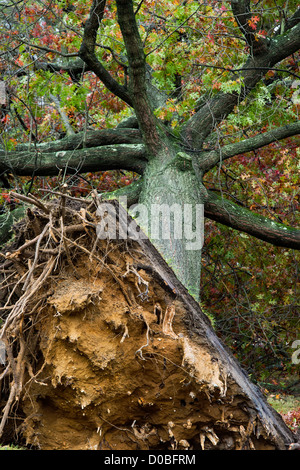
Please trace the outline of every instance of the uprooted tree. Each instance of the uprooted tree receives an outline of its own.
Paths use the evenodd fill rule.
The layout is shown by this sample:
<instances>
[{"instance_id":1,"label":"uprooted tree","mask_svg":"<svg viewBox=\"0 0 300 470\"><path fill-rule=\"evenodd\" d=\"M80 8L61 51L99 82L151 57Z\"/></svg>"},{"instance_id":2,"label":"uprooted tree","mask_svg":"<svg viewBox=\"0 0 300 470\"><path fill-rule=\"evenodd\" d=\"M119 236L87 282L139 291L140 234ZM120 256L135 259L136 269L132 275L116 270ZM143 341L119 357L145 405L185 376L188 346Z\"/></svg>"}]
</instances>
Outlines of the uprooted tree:
<instances>
[{"instance_id":1,"label":"uprooted tree","mask_svg":"<svg viewBox=\"0 0 300 470\"><path fill-rule=\"evenodd\" d=\"M7 51L2 52L2 127L9 131L9 112L13 114L29 140L15 146L7 133L3 133L0 166L2 175L32 176L90 172L117 169L134 171L139 177L130 185L105 197L112 200L125 195L132 212L157 249L144 240L106 245L90 234L97 224L98 195L81 203L82 207L60 188L55 202L43 202L30 195L14 194L15 198L31 204L16 241L5 255L5 265L12 277L19 275L14 289L4 303L7 314L1 333L8 353L9 364L0 377L13 377L1 424L2 431L13 405L21 396L27 372L23 411L27 417L26 436L29 442L43 446L63 445L46 440L47 429L56 429L72 447L86 428L85 438L91 447L116 448L207 448L283 448L293 440L292 435L222 345L205 319L197 303L200 293L201 247L191 247L191 239L183 229L183 236L176 236L176 219L170 215L168 236L151 237L149 219L154 208L161 207L191 209L204 205L204 216L278 246L300 249L300 234L298 230L257 214L205 188L205 174L227 160L299 134L297 82L297 64L300 42L300 15L295 2L284 8L268 0L259 4L248 1L216 2L165 2L161 5L123 0L112 2L94 0L90 6L60 2L8 5L4 8L2 42L7 41ZM84 80L94 81L96 77L108 91L120 123L105 129L89 128L92 111L94 121L102 113L80 90ZM39 129L39 118L43 126L50 108L55 110L66 134L65 138L46 141ZM51 428L51 413L54 409L69 426L76 421L73 442L61 430L59 421ZM40 338L39 355L33 370L28 337ZM65 264L73 282L55 281L55 272ZM74 117L77 105L74 96L85 101L78 131ZM109 329L103 352L93 331ZM76 396L79 409L71 414L67 405ZM43 119L33 110L33 102L45 110ZM68 359L64 362L57 350L59 340ZM276 86L284 87L285 100L276 95ZM78 265L80 258L89 274L84 277ZM116 287L115 300L107 297L113 283ZM86 317L88 327L84 334L78 327ZM127 410L122 417L116 403ZM20 95L26 89L28 104ZM99 371L103 371L102 383L98 384ZM94 315L102 307L102 318ZM257 104L261 119L253 110ZM104 277L97 283L99 270ZM163 257L177 277L164 264ZM138 347L134 339L142 337ZM127 277L129 289L123 286ZM23 268L28 257L28 269ZM51 385L46 382L50 373Z\"/></svg>"}]
</instances>

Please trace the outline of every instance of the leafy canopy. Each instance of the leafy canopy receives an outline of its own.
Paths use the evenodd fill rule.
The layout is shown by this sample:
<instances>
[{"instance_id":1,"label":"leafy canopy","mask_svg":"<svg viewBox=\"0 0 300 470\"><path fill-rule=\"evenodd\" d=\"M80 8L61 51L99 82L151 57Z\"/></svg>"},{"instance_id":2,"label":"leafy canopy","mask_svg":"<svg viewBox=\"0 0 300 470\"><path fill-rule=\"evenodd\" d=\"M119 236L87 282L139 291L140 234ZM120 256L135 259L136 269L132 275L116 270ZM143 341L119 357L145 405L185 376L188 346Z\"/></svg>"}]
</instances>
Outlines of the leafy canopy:
<instances>
[{"instance_id":1,"label":"leafy canopy","mask_svg":"<svg viewBox=\"0 0 300 470\"><path fill-rule=\"evenodd\" d=\"M90 11L90 2L76 1L31 0L14 3L8 2L2 7L0 29L0 51L2 79L8 82L13 106L17 110L28 129L33 128L39 140L56 139L63 127L58 110L50 96L58 96L61 107L70 118L74 130L81 130L88 126L99 128L113 126L132 113L131 108L107 90L98 78L91 72L70 74L70 69L78 59L78 52L82 41L84 25ZM155 2L147 0L135 3L136 16L148 64L152 71L152 77L159 90L168 94L168 100L154 111L161 120L168 121L175 134L179 128L204 101L221 90L225 93L239 92L242 86L241 70L249 54L249 48L232 13L230 2L210 1L173 1ZM230 140L238 139L244 131L256 132L267 126L287 123L297 117L299 101L296 88L297 56L292 56L285 60L279 67L287 72L269 71L265 78L245 100L240 102L235 111L219 130L218 138ZM104 64L112 76L122 85L128 82L128 64L125 47L116 16L116 3L110 0L106 4L104 17L98 30L96 53L98 60ZM258 1L252 3L252 16L248 21L257 41L261 38L274 36L282 26L283 19L288 17L297 9L297 2ZM18 130L20 124L14 116L10 116L10 138L27 139ZM10 149L13 140L6 142Z\"/></svg>"}]
</instances>

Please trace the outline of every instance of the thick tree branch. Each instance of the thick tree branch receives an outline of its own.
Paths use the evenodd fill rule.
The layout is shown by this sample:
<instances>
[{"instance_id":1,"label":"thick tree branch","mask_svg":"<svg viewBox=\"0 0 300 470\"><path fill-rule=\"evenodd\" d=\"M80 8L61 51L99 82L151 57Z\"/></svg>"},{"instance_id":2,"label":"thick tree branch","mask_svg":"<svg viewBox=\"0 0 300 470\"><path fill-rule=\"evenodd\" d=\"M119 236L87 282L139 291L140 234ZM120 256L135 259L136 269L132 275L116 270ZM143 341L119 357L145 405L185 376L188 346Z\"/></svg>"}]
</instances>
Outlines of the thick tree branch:
<instances>
[{"instance_id":1,"label":"thick tree branch","mask_svg":"<svg viewBox=\"0 0 300 470\"><path fill-rule=\"evenodd\" d=\"M236 143L226 145L217 151L203 152L200 157L200 161L199 166L203 171L207 171L214 167L217 164L227 159L237 155L255 150L265 146L273 142L287 138L295 135L300 134L300 121L294 123L276 128L266 132L247 139Z\"/></svg>"},{"instance_id":2,"label":"thick tree branch","mask_svg":"<svg viewBox=\"0 0 300 470\"><path fill-rule=\"evenodd\" d=\"M238 103L244 99L260 80L267 70L282 60L299 50L300 46L300 23L298 22L295 26L271 41L268 50L262 54L255 56L249 56L247 61L242 67L242 72L240 76L242 86L240 93L225 93L221 92L215 97L211 99L193 115L185 125L182 131L182 135L188 146L195 150L200 148L206 136L210 134L216 124L217 124L227 117Z\"/></svg>"},{"instance_id":3,"label":"thick tree branch","mask_svg":"<svg viewBox=\"0 0 300 470\"><path fill-rule=\"evenodd\" d=\"M287 30L293 27L299 23L300 19L300 8L298 5L298 8L296 12L291 17L286 20L285 27L284 25L285 30ZM280 27L278 30L278 33L280 33Z\"/></svg>"},{"instance_id":4,"label":"thick tree branch","mask_svg":"<svg viewBox=\"0 0 300 470\"><path fill-rule=\"evenodd\" d=\"M212 192L208 190L208 196L205 202L204 216L208 218L243 232L277 246L295 249L300 249L300 230L287 227L260 215L258 215L232 202L218 196Z\"/></svg>"},{"instance_id":5,"label":"thick tree branch","mask_svg":"<svg viewBox=\"0 0 300 470\"><path fill-rule=\"evenodd\" d=\"M30 176L34 175L49 176L58 174L61 169L66 169L67 173L82 172L90 172L106 170L119 169L134 171L138 173L143 173L147 162L145 149L142 144L121 144L119 145L106 145L99 147L86 148L75 150L62 150L49 152L45 151L42 153L37 150L18 152L0 152L0 173L11 172L17 175L24 176Z\"/></svg>"},{"instance_id":6,"label":"thick tree branch","mask_svg":"<svg viewBox=\"0 0 300 470\"><path fill-rule=\"evenodd\" d=\"M137 119L146 144L151 153L155 155L161 142L159 134L158 123L153 113L153 109L148 96L146 80L146 64L143 46L139 33L134 12L132 0L116 0L117 6L118 20L125 43L129 64L130 90Z\"/></svg>"},{"instance_id":7,"label":"thick tree branch","mask_svg":"<svg viewBox=\"0 0 300 470\"><path fill-rule=\"evenodd\" d=\"M71 136L66 137L60 140L41 143L37 145L21 144L16 147L16 151L37 151L38 153L53 152L69 150L76 150L84 148L98 147L103 146L123 144L142 144L142 139L140 131L138 129L130 128L119 128L115 129L106 129L90 131L86 133L84 131Z\"/></svg>"},{"instance_id":8,"label":"thick tree branch","mask_svg":"<svg viewBox=\"0 0 300 470\"><path fill-rule=\"evenodd\" d=\"M234 69L235 68L230 68L221 66L213 65L208 63L206 64L195 64L194 62L193 66L197 67L210 68L216 69L223 70L227 72L231 72L233 75L244 70L242 67ZM285 73L294 77L300 79L300 76L294 72L288 69L273 67L260 67L260 70L264 71L268 71L273 70L271 71ZM248 66L246 70L252 70ZM257 67L255 67L254 70L257 70Z\"/></svg>"},{"instance_id":9,"label":"thick tree branch","mask_svg":"<svg viewBox=\"0 0 300 470\"><path fill-rule=\"evenodd\" d=\"M268 40L261 38L257 37L254 30L250 27L250 22L252 15L250 7L250 0L232 0L231 3L232 11L234 15L236 21L250 48L251 54L255 55L260 54L267 51Z\"/></svg>"},{"instance_id":10,"label":"thick tree branch","mask_svg":"<svg viewBox=\"0 0 300 470\"><path fill-rule=\"evenodd\" d=\"M110 74L98 59L95 52L97 33L104 14L106 0L94 0L90 11L90 15L85 24L83 40L79 52L79 56L86 64L89 70L92 70L109 90L121 99L131 106L132 106L132 101L130 95L125 87L119 84Z\"/></svg>"},{"instance_id":11,"label":"thick tree branch","mask_svg":"<svg viewBox=\"0 0 300 470\"><path fill-rule=\"evenodd\" d=\"M122 198L126 197L127 199L127 206L130 210L130 206L131 206L138 203L139 202L139 198L142 190L143 181L143 177L141 176L136 180L134 181L129 185L107 193L103 196L105 200L120 200L120 198Z\"/></svg>"}]
</instances>

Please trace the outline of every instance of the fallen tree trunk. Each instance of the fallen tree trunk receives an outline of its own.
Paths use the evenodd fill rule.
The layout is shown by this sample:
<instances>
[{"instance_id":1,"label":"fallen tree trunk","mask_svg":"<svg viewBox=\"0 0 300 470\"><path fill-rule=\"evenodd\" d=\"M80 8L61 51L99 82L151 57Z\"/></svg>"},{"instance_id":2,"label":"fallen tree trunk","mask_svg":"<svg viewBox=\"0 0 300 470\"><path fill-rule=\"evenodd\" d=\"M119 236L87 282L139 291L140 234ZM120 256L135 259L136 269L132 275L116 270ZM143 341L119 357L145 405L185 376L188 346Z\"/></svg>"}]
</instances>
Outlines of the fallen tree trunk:
<instances>
[{"instance_id":1,"label":"fallen tree trunk","mask_svg":"<svg viewBox=\"0 0 300 470\"><path fill-rule=\"evenodd\" d=\"M140 237L136 240L129 239L101 240L96 236L99 219L96 212L97 200L74 200L63 194L58 200L31 207L14 244L3 253L1 310L3 321L0 336L6 347L8 361L0 370L2 393L1 403L2 411L0 430L3 440L10 429L10 413L20 417L19 438L38 449L112 449L116 450L205 449L285 449L296 440L279 415L270 406L258 388L251 383L234 358L216 335L209 320L148 239ZM117 203L113 202L119 230L135 223Z\"/></svg>"}]
</instances>

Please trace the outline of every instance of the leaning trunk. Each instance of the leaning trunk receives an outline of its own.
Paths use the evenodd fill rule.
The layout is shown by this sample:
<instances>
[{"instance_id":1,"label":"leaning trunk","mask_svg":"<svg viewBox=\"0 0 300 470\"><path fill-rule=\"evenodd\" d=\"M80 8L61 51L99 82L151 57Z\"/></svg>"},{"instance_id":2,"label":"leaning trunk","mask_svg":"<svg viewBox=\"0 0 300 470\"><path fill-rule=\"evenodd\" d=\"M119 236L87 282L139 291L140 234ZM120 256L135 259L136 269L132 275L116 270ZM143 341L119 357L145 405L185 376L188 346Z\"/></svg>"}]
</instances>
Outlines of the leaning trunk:
<instances>
[{"instance_id":1,"label":"leaning trunk","mask_svg":"<svg viewBox=\"0 0 300 470\"><path fill-rule=\"evenodd\" d=\"M142 189L139 200L139 204L131 211L132 216L138 214L138 221L141 226L155 246L174 271L181 282L195 298L199 300L201 264L201 251L203 239L203 212L204 192L198 189L200 185L196 177L189 159L186 155L178 153L169 164L162 164L161 159L157 158L148 164L144 175Z\"/></svg>"}]
</instances>

